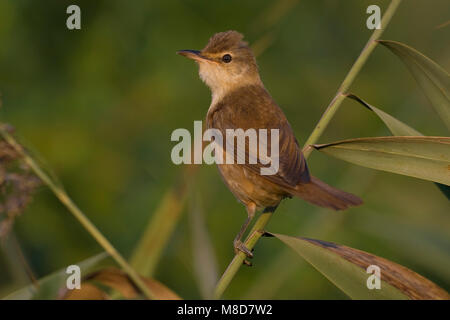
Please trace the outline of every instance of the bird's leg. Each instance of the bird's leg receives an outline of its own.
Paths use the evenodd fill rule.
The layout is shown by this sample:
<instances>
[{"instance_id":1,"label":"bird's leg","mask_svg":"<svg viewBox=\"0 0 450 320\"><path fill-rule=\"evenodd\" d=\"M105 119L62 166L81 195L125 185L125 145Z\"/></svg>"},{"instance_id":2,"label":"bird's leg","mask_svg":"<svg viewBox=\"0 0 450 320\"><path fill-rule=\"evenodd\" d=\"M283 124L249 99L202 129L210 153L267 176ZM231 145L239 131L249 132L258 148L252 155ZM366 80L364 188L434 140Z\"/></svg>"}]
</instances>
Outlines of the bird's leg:
<instances>
[{"instance_id":1,"label":"bird's leg","mask_svg":"<svg viewBox=\"0 0 450 320\"><path fill-rule=\"evenodd\" d=\"M243 235L251 222L255 215L256 210L256 206L255 203L251 203L247 205L246 206L248 216L246 220L242 226L239 232L236 236L233 243L235 252L236 254L240 251L246 254L247 257L251 258L253 257L253 253L249 250L241 240ZM251 265L250 261L244 260L244 264Z\"/></svg>"}]
</instances>

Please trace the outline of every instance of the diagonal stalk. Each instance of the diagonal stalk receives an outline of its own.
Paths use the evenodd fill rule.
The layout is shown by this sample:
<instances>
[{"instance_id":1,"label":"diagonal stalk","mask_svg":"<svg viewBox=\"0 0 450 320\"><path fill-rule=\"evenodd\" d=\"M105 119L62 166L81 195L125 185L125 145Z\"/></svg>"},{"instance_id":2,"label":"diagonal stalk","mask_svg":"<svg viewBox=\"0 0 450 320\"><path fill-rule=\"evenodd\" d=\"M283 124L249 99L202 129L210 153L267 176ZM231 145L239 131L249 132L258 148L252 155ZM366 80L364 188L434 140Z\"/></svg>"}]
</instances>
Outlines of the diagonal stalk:
<instances>
[{"instance_id":1,"label":"diagonal stalk","mask_svg":"<svg viewBox=\"0 0 450 320\"><path fill-rule=\"evenodd\" d=\"M76 205L64 190L55 183L40 167L33 158L28 155L23 148L4 127L0 127L0 134L9 145L14 148L17 153L21 156L23 160L33 171L51 190L61 202L75 217L91 235L122 268L133 282L146 297L154 300L155 296L151 291L144 283L136 272L127 262L115 248L107 239Z\"/></svg>"},{"instance_id":2,"label":"diagonal stalk","mask_svg":"<svg viewBox=\"0 0 450 320\"><path fill-rule=\"evenodd\" d=\"M305 147L316 143L321 136L338 109L345 97L344 95L353 82L377 44L376 40L378 40L387 26L401 1L402 0L392 0L383 17L381 23L381 28L374 31L357 59L346 76L339 89L314 129L307 141L306 140ZM305 155L307 158L312 151L312 149L305 150Z\"/></svg>"},{"instance_id":3,"label":"diagonal stalk","mask_svg":"<svg viewBox=\"0 0 450 320\"><path fill-rule=\"evenodd\" d=\"M308 158L312 151L309 146L316 143L321 136L338 109L345 97L344 95L353 82L377 44L376 41L381 35L389 23L392 17L400 4L401 0L392 0L383 17L381 23L382 28L374 31L357 59L343 81L334 97L309 137L306 142L303 150L305 158ZM226 289L243 263L246 257L245 253L239 252L233 259L217 284L214 294L214 299L220 299L223 293ZM259 239L264 233L264 230L274 212L265 212L259 216L248 236L244 243L251 251Z\"/></svg>"}]
</instances>

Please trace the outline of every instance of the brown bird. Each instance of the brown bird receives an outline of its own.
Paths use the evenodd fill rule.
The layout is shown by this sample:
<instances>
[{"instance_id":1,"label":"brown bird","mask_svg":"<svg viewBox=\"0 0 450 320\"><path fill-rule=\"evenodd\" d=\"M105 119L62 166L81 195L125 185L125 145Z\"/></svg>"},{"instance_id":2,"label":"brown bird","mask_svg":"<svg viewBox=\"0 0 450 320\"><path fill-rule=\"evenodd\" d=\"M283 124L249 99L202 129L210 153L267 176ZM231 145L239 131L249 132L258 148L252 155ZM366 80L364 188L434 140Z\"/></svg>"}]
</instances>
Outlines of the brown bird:
<instances>
[{"instance_id":1,"label":"brown bird","mask_svg":"<svg viewBox=\"0 0 450 320\"><path fill-rule=\"evenodd\" d=\"M354 195L334 188L310 175L306 162L290 125L284 114L265 88L260 78L257 65L253 53L241 34L235 31L220 32L211 37L205 48L200 51L192 50L182 50L177 53L198 62L200 77L212 91L212 101L206 117L207 128L216 128L226 137L226 129L241 129L246 130L252 128L259 132L259 129L279 129L279 167L277 173L272 175L262 175L260 169L265 166L259 161L255 164L248 163L218 164L218 168L225 183L238 200L246 206L248 217L234 241L235 252L242 251L249 257L253 256L241 239L257 210L274 211L283 198L296 196L316 205L336 210L341 210L362 204L361 199ZM245 156L249 157L249 146L245 145ZM265 146L270 150L270 138ZM222 146L225 158L227 148ZM235 160L238 153L234 151Z\"/></svg>"}]
</instances>

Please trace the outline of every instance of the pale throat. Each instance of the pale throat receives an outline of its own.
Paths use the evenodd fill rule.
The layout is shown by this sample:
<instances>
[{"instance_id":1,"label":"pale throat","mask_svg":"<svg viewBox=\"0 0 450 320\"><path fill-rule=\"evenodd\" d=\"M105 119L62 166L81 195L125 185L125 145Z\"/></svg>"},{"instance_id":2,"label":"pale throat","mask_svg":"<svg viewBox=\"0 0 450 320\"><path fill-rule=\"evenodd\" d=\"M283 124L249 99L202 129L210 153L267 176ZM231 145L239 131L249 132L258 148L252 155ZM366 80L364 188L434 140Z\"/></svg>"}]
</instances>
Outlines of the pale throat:
<instances>
[{"instance_id":1,"label":"pale throat","mask_svg":"<svg viewBox=\"0 0 450 320\"><path fill-rule=\"evenodd\" d=\"M208 111L212 110L219 101L231 92L243 86L252 85L257 84L263 86L263 85L258 74L254 74L248 75L245 71L238 74L234 74L232 73L214 66L206 65L201 63L199 66L199 74L201 78L211 90L212 98L210 106Z\"/></svg>"}]
</instances>

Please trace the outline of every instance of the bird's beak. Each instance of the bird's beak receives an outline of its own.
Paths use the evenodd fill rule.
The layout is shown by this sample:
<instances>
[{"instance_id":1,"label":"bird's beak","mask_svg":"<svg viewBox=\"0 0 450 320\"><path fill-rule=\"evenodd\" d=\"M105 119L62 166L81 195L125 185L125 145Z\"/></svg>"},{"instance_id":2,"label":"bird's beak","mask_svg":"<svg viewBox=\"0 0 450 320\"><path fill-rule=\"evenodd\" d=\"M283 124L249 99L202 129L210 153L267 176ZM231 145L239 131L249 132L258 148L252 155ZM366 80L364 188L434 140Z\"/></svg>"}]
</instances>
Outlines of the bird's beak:
<instances>
[{"instance_id":1,"label":"bird's beak","mask_svg":"<svg viewBox=\"0 0 450 320\"><path fill-rule=\"evenodd\" d=\"M178 54L193 60L199 61L206 60L210 60L210 59L206 57L201 55L201 51L193 50L180 50L176 52Z\"/></svg>"}]
</instances>

